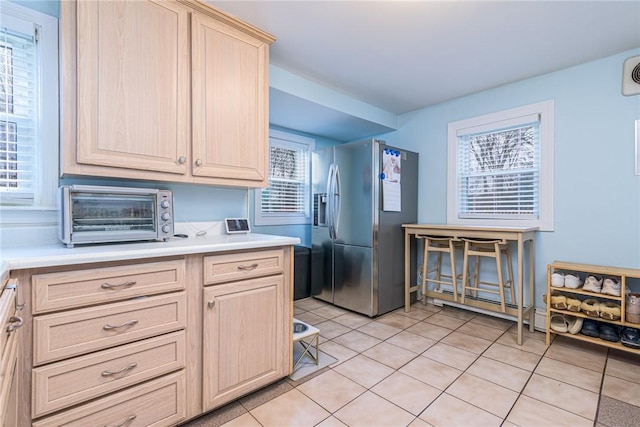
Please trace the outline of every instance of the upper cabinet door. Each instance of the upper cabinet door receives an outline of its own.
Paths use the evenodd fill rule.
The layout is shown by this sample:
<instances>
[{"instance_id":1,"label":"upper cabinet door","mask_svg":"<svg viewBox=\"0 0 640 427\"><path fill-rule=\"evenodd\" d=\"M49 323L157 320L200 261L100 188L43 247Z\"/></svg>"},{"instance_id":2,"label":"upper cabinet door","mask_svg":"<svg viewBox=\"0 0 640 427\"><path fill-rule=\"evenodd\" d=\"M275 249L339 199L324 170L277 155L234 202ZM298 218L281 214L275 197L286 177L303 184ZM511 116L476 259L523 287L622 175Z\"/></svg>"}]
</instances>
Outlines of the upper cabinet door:
<instances>
[{"instance_id":1,"label":"upper cabinet door","mask_svg":"<svg viewBox=\"0 0 640 427\"><path fill-rule=\"evenodd\" d=\"M77 5L77 162L83 164L179 174L186 174L189 155L189 47L188 10L176 2L146 0L142 1L79 1Z\"/></svg>"},{"instance_id":2,"label":"upper cabinet door","mask_svg":"<svg viewBox=\"0 0 640 427\"><path fill-rule=\"evenodd\" d=\"M195 12L192 16L192 130L193 158L192 173L196 177L224 178L254 187L268 185L268 65L269 45L213 18Z\"/></svg>"}]
</instances>

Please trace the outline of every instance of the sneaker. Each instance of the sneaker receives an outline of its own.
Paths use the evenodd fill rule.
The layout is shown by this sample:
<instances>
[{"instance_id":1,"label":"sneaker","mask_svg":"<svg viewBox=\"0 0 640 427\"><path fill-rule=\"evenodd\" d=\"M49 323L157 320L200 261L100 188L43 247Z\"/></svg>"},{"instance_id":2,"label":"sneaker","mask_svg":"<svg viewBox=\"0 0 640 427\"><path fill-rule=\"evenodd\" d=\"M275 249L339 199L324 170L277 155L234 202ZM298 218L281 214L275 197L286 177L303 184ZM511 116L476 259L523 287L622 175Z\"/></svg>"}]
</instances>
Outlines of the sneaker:
<instances>
[{"instance_id":1,"label":"sneaker","mask_svg":"<svg viewBox=\"0 0 640 427\"><path fill-rule=\"evenodd\" d=\"M553 273L551 276L551 285L554 287L564 287L565 278L564 274L560 273Z\"/></svg>"},{"instance_id":2,"label":"sneaker","mask_svg":"<svg viewBox=\"0 0 640 427\"><path fill-rule=\"evenodd\" d=\"M602 288L601 293L610 295L615 296L621 296L621 288L620 279L613 277L608 277L604 279Z\"/></svg>"},{"instance_id":3,"label":"sneaker","mask_svg":"<svg viewBox=\"0 0 640 427\"><path fill-rule=\"evenodd\" d=\"M602 286L603 281L602 278L598 278L598 277L593 275L589 275L586 279L584 283L583 290L598 293L600 293Z\"/></svg>"},{"instance_id":4,"label":"sneaker","mask_svg":"<svg viewBox=\"0 0 640 427\"><path fill-rule=\"evenodd\" d=\"M569 273L565 275L564 280L564 286L568 288L575 289L579 288L582 284L582 283L578 275L574 273Z\"/></svg>"}]
</instances>

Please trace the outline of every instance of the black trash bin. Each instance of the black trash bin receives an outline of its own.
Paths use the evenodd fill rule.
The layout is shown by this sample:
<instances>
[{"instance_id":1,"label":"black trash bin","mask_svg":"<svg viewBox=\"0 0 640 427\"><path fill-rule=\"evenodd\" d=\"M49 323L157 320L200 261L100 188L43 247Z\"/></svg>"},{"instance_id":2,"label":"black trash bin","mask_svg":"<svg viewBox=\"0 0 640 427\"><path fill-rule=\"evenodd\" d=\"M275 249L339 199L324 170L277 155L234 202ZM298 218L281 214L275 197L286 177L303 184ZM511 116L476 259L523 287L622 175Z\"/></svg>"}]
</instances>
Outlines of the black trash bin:
<instances>
[{"instance_id":1,"label":"black trash bin","mask_svg":"<svg viewBox=\"0 0 640 427\"><path fill-rule=\"evenodd\" d=\"M296 245L294 248L294 300L297 300L309 297L311 295L310 276L310 248Z\"/></svg>"}]
</instances>

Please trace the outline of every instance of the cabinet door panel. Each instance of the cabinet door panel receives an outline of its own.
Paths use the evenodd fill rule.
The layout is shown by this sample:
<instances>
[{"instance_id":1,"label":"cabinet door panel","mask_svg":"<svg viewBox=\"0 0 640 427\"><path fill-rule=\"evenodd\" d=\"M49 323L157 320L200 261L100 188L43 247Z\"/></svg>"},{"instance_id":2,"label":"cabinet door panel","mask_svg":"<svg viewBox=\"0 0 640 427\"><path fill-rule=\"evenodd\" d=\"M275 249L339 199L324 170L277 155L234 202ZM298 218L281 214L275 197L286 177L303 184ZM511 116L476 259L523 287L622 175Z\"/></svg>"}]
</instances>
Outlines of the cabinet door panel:
<instances>
[{"instance_id":1,"label":"cabinet door panel","mask_svg":"<svg viewBox=\"0 0 640 427\"><path fill-rule=\"evenodd\" d=\"M267 186L268 125L268 45L212 18L194 12L192 19L192 82L193 136L193 176L224 178L252 181L255 186Z\"/></svg>"},{"instance_id":2,"label":"cabinet door panel","mask_svg":"<svg viewBox=\"0 0 640 427\"><path fill-rule=\"evenodd\" d=\"M278 379L285 375L283 348L287 345L284 335L284 281L281 275L210 287L204 291L203 387L203 405L205 410L213 408Z\"/></svg>"},{"instance_id":3,"label":"cabinet door panel","mask_svg":"<svg viewBox=\"0 0 640 427\"><path fill-rule=\"evenodd\" d=\"M147 0L127 2L77 2L77 80L78 86L77 163L182 174L186 173L186 163L178 163L179 156L188 157L188 115L189 89L188 12L177 3Z\"/></svg>"}]
</instances>

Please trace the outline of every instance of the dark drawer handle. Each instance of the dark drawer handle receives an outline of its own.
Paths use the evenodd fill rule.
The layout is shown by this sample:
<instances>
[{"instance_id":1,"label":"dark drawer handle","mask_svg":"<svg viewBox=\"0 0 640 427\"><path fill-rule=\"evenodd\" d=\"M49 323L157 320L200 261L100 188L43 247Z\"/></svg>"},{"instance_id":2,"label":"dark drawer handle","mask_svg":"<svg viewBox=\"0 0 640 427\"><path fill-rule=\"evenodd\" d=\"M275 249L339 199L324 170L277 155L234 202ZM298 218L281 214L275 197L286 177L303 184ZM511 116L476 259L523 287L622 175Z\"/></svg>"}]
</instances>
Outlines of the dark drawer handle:
<instances>
[{"instance_id":1,"label":"dark drawer handle","mask_svg":"<svg viewBox=\"0 0 640 427\"><path fill-rule=\"evenodd\" d=\"M24 322L22 318L17 316L13 316L9 318L9 324L6 329L7 332L10 333L23 326Z\"/></svg>"},{"instance_id":2,"label":"dark drawer handle","mask_svg":"<svg viewBox=\"0 0 640 427\"><path fill-rule=\"evenodd\" d=\"M117 425L113 426L104 426L107 427L122 427L134 420L137 416L135 414L131 414L133 415L128 416L124 421Z\"/></svg>"},{"instance_id":3,"label":"dark drawer handle","mask_svg":"<svg viewBox=\"0 0 640 427\"><path fill-rule=\"evenodd\" d=\"M101 288L106 289L115 289L123 287L129 287L134 285L138 282L136 281L129 281L119 284L102 283Z\"/></svg>"},{"instance_id":4,"label":"dark drawer handle","mask_svg":"<svg viewBox=\"0 0 640 427\"><path fill-rule=\"evenodd\" d=\"M254 269L258 267L260 265L257 263L255 263L249 266L245 266L241 265L237 266L237 269L243 271L249 271Z\"/></svg>"},{"instance_id":5,"label":"dark drawer handle","mask_svg":"<svg viewBox=\"0 0 640 427\"><path fill-rule=\"evenodd\" d=\"M125 322L120 325L112 325L108 324L104 326L103 327L104 330L111 330L123 328L128 326L132 326L138 323L138 320L132 320Z\"/></svg>"},{"instance_id":6,"label":"dark drawer handle","mask_svg":"<svg viewBox=\"0 0 640 427\"><path fill-rule=\"evenodd\" d=\"M111 371L107 370L102 372L102 376L105 377L116 375L120 374L126 371L129 371L137 367L137 363L132 363L116 371Z\"/></svg>"}]
</instances>

